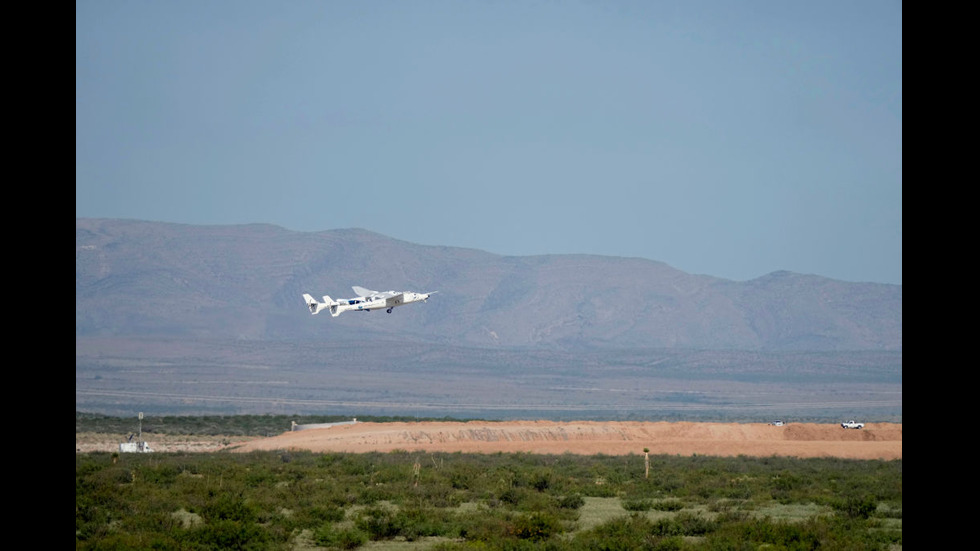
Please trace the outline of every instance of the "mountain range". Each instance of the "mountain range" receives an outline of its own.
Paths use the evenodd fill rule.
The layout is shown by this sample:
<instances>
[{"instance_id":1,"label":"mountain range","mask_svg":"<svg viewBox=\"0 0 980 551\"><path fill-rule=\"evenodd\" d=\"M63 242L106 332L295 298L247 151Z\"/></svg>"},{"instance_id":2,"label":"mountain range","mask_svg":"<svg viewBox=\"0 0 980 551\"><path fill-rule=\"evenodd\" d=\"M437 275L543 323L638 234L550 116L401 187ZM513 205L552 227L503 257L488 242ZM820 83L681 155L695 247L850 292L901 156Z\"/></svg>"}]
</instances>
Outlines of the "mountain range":
<instances>
[{"instance_id":1,"label":"mountain range","mask_svg":"<svg viewBox=\"0 0 980 551\"><path fill-rule=\"evenodd\" d=\"M473 249L415 244L361 229L298 232L267 224L208 226L130 220L76 218L76 409L128 414L134 411L237 413L355 410L367 413L441 412L449 415L562 410L586 417L698 409L702 411L815 412L861 407L901 416L902 285L849 282L780 270L745 282L687 273L655 260L589 255L504 256ZM428 301L385 311L310 314L301 294L348 298L354 285L376 290L436 292Z\"/></svg>"},{"instance_id":2,"label":"mountain range","mask_svg":"<svg viewBox=\"0 0 980 551\"><path fill-rule=\"evenodd\" d=\"M823 277L780 271L744 282L686 273L655 260L587 255L503 256L473 249L413 244L361 229L297 232L270 225L200 226L126 220L76 219L76 336L226 337L255 340L345 338L361 340L405 338L435 343L498 347L539 347L568 349L634 347L791 351L902 350L902 285L844 282ZM333 319L325 313L312 318L301 295L352 297L354 284L379 291L439 291L426 303L399 308L392 312L350 312Z\"/></svg>"}]
</instances>

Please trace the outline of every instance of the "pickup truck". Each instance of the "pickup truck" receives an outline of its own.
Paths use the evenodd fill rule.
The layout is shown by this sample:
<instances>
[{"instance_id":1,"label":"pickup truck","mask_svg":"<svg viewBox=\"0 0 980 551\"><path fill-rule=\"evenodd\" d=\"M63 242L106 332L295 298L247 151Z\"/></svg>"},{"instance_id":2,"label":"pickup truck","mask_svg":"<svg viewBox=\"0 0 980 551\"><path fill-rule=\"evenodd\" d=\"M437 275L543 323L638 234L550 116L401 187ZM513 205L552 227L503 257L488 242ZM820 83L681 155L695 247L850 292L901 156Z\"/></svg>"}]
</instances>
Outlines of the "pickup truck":
<instances>
[{"instance_id":1,"label":"pickup truck","mask_svg":"<svg viewBox=\"0 0 980 551\"><path fill-rule=\"evenodd\" d=\"M857 422L853 420L849 420L841 423L841 427L847 429L861 429L865 427L864 423Z\"/></svg>"}]
</instances>

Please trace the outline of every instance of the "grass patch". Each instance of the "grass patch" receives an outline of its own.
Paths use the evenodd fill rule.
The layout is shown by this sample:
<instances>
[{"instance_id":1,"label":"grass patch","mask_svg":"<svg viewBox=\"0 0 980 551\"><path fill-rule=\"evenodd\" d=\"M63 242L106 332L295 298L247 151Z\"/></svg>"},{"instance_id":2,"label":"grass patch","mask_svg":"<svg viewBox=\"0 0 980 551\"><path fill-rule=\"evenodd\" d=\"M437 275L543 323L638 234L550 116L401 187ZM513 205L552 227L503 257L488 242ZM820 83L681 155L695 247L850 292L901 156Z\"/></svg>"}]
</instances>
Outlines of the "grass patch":
<instances>
[{"instance_id":1,"label":"grass patch","mask_svg":"<svg viewBox=\"0 0 980 551\"><path fill-rule=\"evenodd\" d=\"M620 498L616 497L584 497L584 505L579 509L578 530L588 530L619 516L623 516L627 514L626 510L622 506Z\"/></svg>"}]
</instances>

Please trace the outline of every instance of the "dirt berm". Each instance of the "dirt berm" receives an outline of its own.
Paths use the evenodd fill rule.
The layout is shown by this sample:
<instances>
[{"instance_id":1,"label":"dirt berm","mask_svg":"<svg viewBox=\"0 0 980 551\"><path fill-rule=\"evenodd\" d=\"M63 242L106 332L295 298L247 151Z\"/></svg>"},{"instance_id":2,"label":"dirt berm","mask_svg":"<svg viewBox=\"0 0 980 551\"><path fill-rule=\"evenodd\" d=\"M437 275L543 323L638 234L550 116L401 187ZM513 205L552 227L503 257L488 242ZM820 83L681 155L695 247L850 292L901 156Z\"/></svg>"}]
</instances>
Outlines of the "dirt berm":
<instances>
[{"instance_id":1,"label":"dirt berm","mask_svg":"<svg viewBox=\"0 0 980 551\"><path fill-rule=\"evenodd\" d=\"M902 455L902 424L870 423L863 429L843 429L837 424L814 424L792 423L781 426L762 424L671 422L569 422L533 421L472 422L362 423L288 432L274 437L253 440L233 446L234 451L245 452L256 450L309 450L317 452L359 452L401 450L410 451L488 453L503 452L523 452L539 454L605 454L610 455L641 454L646 447L651 454L679 455L831 457L858 459L900 459Z\"/></svg>"}]
</instances>

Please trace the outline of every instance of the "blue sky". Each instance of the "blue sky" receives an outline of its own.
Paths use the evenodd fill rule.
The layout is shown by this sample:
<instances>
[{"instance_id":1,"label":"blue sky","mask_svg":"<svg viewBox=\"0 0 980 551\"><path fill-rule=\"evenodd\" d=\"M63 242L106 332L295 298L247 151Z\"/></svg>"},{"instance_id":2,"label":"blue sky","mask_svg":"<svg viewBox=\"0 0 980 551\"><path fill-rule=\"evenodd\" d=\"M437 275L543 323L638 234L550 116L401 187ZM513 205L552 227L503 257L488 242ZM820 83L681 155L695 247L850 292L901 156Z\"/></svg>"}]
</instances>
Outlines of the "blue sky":
<instances>
[{"instance_id":1,"label":"blue sky","mask_svg":"<svg viewBox=\"0 0 980 551\"><path fill-rule=\"evenodd\" d=\"M271 223L302 232L357 227L414 243L474 248L505 255L581 253L649 258L682 270L742 281L780 269L852 281L902 284L902 4L886 0L790 2L780 0L604 1L217 1L142 2L92 0L76 2L76 217L126 218L194 224Z\"/></svg>"}]
</instances>

